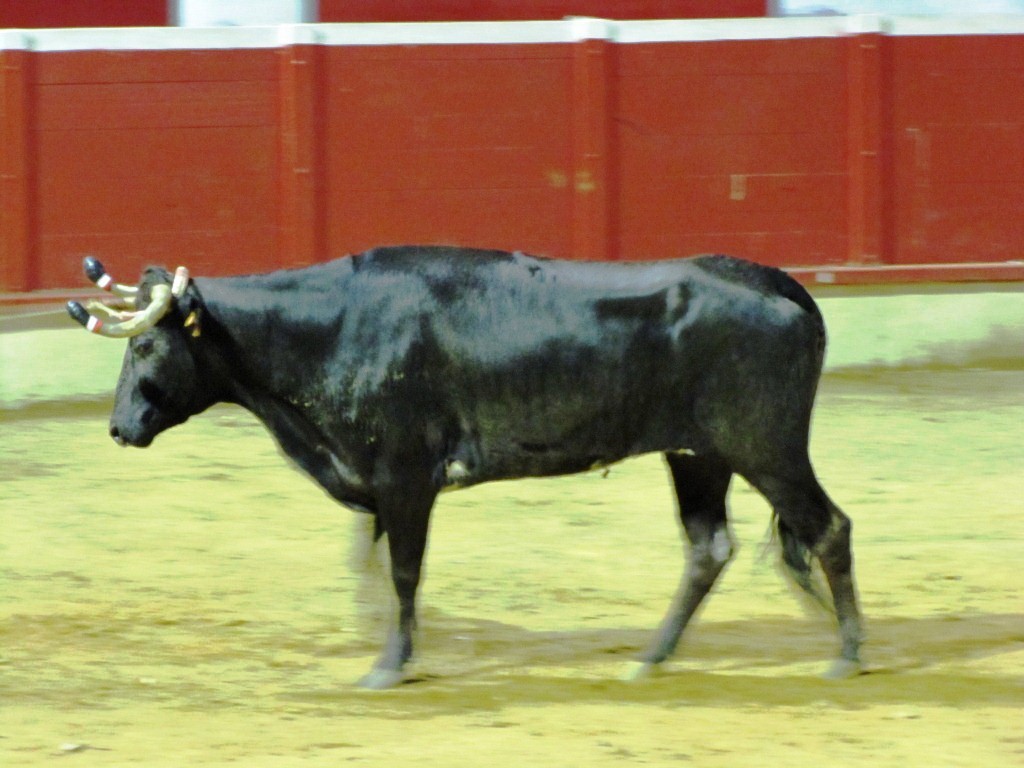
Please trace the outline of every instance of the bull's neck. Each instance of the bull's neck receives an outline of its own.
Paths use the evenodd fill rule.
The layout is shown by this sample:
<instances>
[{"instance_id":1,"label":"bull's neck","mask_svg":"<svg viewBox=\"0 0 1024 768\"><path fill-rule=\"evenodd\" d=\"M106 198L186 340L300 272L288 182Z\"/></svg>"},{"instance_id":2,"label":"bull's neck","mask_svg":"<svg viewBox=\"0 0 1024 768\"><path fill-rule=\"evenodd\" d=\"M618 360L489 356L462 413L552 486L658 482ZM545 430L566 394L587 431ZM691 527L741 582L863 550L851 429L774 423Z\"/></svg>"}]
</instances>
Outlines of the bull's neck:
<instances>
[{"instance_id":1,"label":"bull's neck","mask_svg":"<svg viewBox=\"0 0 1024 768\"><path fill-rule=\"evenodd\" d=\"M260 277L210 279L197 281L205 306L204 333L208 333L217 350L216 354L226 363L226 374L232 380L233 400L252 409L254 401L269 397L294 403L310 396L310 392L321 388L326 359L336 339L341 320L341 310L336 307L331 311L320 295L299 290L286 290Z\"/></svg>"}]
</instances>

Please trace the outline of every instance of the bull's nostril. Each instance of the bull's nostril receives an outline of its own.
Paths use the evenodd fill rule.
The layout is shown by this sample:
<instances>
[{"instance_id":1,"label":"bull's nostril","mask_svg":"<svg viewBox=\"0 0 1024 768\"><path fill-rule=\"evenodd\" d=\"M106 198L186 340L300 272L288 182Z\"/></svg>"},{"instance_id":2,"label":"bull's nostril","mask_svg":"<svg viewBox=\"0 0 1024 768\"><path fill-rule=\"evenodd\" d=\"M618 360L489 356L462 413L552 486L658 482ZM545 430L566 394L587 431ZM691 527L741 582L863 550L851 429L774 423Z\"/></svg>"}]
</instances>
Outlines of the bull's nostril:
<instances>
[{"instance_id":1,"label":"bull's nostril","mask_svg":"<svg viewBox=\"0 0 1024 768\"><path fill-rule=\"evenodd\" d=\"M109 431L111 437L118 445L122 446L126 445L126 441L121 435L118 428L112 425Z\"/></svg>"}]
</instances>

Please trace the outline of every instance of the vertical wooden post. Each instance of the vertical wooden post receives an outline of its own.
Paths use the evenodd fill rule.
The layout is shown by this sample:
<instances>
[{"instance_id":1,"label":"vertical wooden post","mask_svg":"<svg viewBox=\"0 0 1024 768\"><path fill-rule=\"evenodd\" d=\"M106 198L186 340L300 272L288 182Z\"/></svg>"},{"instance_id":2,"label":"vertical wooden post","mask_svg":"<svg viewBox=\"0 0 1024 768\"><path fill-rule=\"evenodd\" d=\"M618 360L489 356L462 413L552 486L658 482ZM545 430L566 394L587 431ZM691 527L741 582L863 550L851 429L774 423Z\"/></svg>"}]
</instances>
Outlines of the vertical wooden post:
<instances>
[{"instance_id":1,"label":"vertical wooden post","mask_svg":"<svg viewBox=\"0 0 1024 768\"><path fill-rule=\"evenodd\" d=\"M320 67L320 48L316 44L316 33L311 26L284 27L280 55L280 108L279 145L281 261L284 266L303 266L322 260L324 255L322 206L320 137L323 133L318 104L323 95L319 93Z\"/></svg>"},{"instance_id":2,"label":"vertical wooden post","mask_svg":"<svg viewBox=\"0 0 1024 768\"><path fill-rule=\"evenodd\" d=\"M574 45L572 75L572 118L573 258L592 260L604 260L617 258L615 215L615 164L611 126L613 104L612 83L614 44L608 37L606 22L593 19L579 19L579 39Z\"/></svg>"},{"instance_id":3,"label":"vertical wooden post","mask_svg":"<svg viewBox=\"0 0 1024 768\"><path fill-rule=\"evenodd\" d=\"M0 291L28 291L38 288L38 266L36 262L35 211L35 163L33 92L33 56L28 38L20 33L0 31Z\"/></svg>"},{"instance_id":4,"label":"vertical wooden post","mask_svg":"<svg viewBox=\"0 0 1024 768\"><path fill-rule=\"evenodd\" d=\"M847 40L848 140L847 164L848 176L848 240L847 261L854 264L884 263L892 257L890 231L891 212L890 208L891 158L887 150L889 129L887 88L888 84L885 53L886 38L879 29L851 35Z\"/></svg>"}]
</instances>

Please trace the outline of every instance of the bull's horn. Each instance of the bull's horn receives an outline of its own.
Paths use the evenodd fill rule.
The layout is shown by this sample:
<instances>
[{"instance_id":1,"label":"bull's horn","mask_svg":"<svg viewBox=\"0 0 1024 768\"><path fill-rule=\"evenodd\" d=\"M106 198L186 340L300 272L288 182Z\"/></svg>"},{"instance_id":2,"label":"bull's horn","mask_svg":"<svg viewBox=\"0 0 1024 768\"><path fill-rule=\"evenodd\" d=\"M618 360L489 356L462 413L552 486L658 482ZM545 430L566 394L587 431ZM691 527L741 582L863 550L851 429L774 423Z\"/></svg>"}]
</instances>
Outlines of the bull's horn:
<instances>
[{"instance_id":1,"label":"bull's horn","mask_svg":"<svg viewBox=\"0 0 1024 768\"><path fill-rule=\"evenodd\" d=\"M178 266L173 277L171 290L172 294L175 298L181 298L185 293L188 287L190 278L189 270L183 266Z\"/></svg>"},{"instance_id":2,"label":"bull's horn","mask_svg":"<svg viewBox=\"0 0 1024 768\"><path fill-rule=\"evenodd\" d=\"M136 336L153 327L169 310L172 300L171 288L163 283L153 287L151 294L151 303L143 310L126 314L126 319L116 322L110 322L110 318L104 320L92 314L76 301L68 301L67 310L72 317L89 331L103 336L115 338L126 338Z\"/></svg>"},{"instance_id":3,"label":"bull's horn","mask_svg":"<svg viewBox=\"0 0 1024 768\"><path fill-rule=\"evenodd\" d=\"M106 271L102 263L94 257L88 256L83 259L83 267L86 277L101 289L109 291L124 298L134 298L138 292L138 287L115 283Z\"/></svg>"},{"instance_id":4,"label":"bull's horn","mask_svg":"<svg viewBox=\"0 0 1024 768\"><path fill-rule=\"evenodd\" d=\"M95 300L91 300L84 306L89 314L95 315L106 322L112 321L118 322L130 319L134 311L120 309Z\"/></svg>"}]
</instances>

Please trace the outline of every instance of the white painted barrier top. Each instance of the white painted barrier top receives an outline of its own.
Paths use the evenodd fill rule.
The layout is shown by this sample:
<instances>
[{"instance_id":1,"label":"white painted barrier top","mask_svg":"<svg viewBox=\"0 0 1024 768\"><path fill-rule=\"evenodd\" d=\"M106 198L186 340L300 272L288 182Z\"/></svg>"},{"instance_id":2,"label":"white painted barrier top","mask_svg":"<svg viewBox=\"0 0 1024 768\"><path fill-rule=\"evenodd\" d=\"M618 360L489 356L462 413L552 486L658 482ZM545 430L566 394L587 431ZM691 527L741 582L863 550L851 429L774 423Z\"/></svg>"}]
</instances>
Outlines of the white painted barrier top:
<instances>
[{"instance_id":1,"label":"white painted barrier top","mask_svg":"<svg viewBox=\"0 0 1024 768\"><path fill-rule=\"evenodd\" d=\"M918 16L858 15L851 16L625 21L579 17L558 21L387 23L301 24L264 27L175 27L0 30L0 49L49 51L271 48L294 44L361 46L387 45L572 43L587 39L600 39L623 44L636 43L836 37L869 32L907 36L972 35L1024 35L1024 15L990 15L934 17Z\"/></svg>"}]
</instances>

